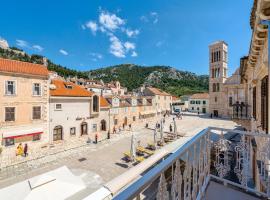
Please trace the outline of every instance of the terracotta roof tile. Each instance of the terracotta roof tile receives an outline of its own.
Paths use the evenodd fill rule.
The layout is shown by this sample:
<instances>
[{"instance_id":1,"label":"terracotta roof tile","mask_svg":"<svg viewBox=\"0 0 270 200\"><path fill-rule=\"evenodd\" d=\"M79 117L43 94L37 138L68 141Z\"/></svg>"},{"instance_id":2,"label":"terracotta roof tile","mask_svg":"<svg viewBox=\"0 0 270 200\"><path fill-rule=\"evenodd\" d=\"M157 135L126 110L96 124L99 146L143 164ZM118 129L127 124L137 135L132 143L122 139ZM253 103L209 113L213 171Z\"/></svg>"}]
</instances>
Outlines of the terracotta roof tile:
<instances>
[{"instance_id":1,"label":"terracotta roof tile","mask_svg":"<svg viewBox=\"0 0 270 200\"><path fill-rule=\"evenodd\" d=\"M152 87L148 87L148 88L152 93L156 95L170 96L172 95L168 93L157 88Z\"/></svg>"},{"instance_id":2,"label":"terracotta roof tile","mask_svg":"<svg viewBox=\"0 0 270 200\"><path fill-rule=\"evenodd\" d=\"M102 96L100 96L100 107L110 107L110 106L107 100Z\"/></svg>"},{"instance_id":3,"label":"terracotta roof tile","mask_svg":"<svg viewBox=\"0 0 270 200\"><path fill-rule=\"evenodd\" d=\"M207 93L196 93L198 94L194 94L189 98L192 99L209 99L209 94Z\"/></svg>"},{"instance_id":4,"label":"terracotta roof tile","mask_svg":"<svg viewBox=\"0 0 270 200\"><path fill-rule=\"evenodd\" d=\"M35 64L27 62L23 62L15 60L6 59L0 58L0 72L6 72L22 74L33 75L42 76L47 77L49 73L46 67L42 65L39 64Z\"/></svg>"},{"instance_id":5,"label":"terracotta roof tile","mask_svg":"<svg viewBox=\"0 0 270 200\"><path fill-rule=\"evenodd\" d=\"M50 95L53 96L63 96L80 97L89 97L93 95L93 93L81 87L80 86L70 82L66 82L58 79L54 79L53 81L52 79L52 84L55 85L55 89L50 89ZM67 87L70 86L70 88Z\"/></svg>"}]
</instances>

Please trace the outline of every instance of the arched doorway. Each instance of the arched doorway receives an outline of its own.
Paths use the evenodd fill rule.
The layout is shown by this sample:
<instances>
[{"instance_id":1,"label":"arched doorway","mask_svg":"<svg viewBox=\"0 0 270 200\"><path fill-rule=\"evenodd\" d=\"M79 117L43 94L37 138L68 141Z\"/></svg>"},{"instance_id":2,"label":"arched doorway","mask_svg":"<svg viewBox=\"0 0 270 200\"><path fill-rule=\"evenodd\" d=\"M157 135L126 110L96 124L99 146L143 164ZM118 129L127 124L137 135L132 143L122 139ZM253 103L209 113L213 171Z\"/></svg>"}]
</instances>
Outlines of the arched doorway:
<instances>
[{"instance_id":1,"label":"arched doorway","mask_svg":"<svg viewBox=\"0 0 270 200\"><path fill-rule=\"evenodd\" d=\"M106 122L103 118L103 120L101 120L101 131L106 131Z\"/></svg>"},{"instance_id":2,"label":"arched doorway","mask_svg":"<svg viewBox=\"0 0 270 200\"><path fill-rule=\"evenodd\" d=\"M53 141L56 141L64 139L63 138L63 127L59 125L55 127L53 131Z\"/></svg>"},{"instance_id":3,"label":"arched doorway","mask_svg":"<svg viewBox=\"0 0 270 200\"><path fill-rule=\"evenodd\" d=\"M82 122L84 123L81 123L81 135L87 135L88 133L88 126L86 122Z\"/></svg>"}]
</instances>

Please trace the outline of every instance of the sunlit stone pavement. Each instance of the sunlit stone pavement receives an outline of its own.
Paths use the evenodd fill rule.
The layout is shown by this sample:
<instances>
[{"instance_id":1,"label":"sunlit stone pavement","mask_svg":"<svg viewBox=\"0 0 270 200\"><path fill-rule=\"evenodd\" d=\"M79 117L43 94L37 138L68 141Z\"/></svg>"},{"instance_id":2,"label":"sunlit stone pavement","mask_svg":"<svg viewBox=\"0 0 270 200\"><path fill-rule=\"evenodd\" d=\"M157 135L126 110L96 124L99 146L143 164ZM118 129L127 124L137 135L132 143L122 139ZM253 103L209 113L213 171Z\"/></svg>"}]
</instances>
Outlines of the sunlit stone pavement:
<instances>
[{"instance_id":1,"label":"sunlit stone pavement","mask_svg":"<svg viewBox=\"0 0 270 200\"><path fill-rule=\"evenodd\" d=\"M117 134L112 135L111 140L104 140L97 144L86 144L85 141L78 142L74 144L74 148L61 147L61 145L54 147L57 149L49 149L41 155L35 159L24 161L18 164L2 168L0 172L0 186L1 188L6 186L43 173L64 165L68 166L75 175L80 175L88 187L86 192L89 193L94 191L100 187L104 183L110 180L124 172L133 166L133 165L122 160L124 152L129 151L132 132L134 133L137 141L140 141L141 146L146 146L148 143L153 141L153 128L158 120L153 120L149 121L145 120L140 126L133 127L133 131L127 131ZM229 120L217 119L211 119L206 116L188 113L186 113L181 120L176 118L177 127L177 131L185 137L178 140L190 138L208 126L212 126L232 129L236 127L235 123ZM165 132L169 131L169 124L173 123L172 116L166 117L165 124ZM147 122L149 125L149 129L144 128Z\"/></svg>"}]
</instances>

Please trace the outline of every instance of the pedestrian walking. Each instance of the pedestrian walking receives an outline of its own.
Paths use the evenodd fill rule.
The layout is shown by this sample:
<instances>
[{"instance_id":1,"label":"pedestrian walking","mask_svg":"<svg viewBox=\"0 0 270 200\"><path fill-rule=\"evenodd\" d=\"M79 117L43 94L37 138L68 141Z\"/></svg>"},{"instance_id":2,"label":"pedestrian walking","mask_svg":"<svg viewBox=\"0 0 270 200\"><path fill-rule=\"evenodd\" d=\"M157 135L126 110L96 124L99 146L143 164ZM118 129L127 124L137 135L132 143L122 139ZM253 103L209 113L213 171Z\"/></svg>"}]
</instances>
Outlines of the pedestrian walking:
<instances>
[{"instance_id":1,"label":"pedestrian walking","mask_svg":"<svg viewBox=\"0 0 270 200\"><path fill-rule=\"evenodd\" d=\"M27 157L28 155L28 147L27 142L24 147L24 151L23 149L24 153L24 156Z\"/></svg>"},{"instance_id":2,"label":"pedestrian walking","mask_svg":"<svg viewBox=\"0 0 270 200\"><path fill-rule=\"evenodd\" d=\"M113 130L113 134L116 134L116 129L114 125Z\"/></svg>"},{"instance_id":3,"label":"pedestrian walking","mask_svg":"<svg viewBox=\"0 0 270 200\"><path fill-rule=\"evenodd\" d=\"M129 124L129 129L131 132L131 124Z\"/></svg>"},{"instance_id":4,"label":"pedestrian walking","mask_svg":"<svg viewBox=\"0 0 270 200\"><path fill-rule=\"evenodd\" d=\"M170 123L170 127L169 128L171 133L172 131L172 125Z\"/></svg>"}]
</instances>

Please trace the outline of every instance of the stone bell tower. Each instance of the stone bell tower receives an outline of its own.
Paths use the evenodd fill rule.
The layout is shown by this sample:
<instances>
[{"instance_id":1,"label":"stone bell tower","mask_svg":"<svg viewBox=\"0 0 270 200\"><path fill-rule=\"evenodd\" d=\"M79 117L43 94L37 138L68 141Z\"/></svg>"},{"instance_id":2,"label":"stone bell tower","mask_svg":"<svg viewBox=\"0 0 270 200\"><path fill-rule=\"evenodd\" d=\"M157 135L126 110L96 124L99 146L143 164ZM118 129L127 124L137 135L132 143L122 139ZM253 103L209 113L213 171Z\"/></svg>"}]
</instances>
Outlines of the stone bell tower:
<instances>
[{"instance_id":1,"label":"stone bell tower","mask_svg":"<svg viewBox=\"0 0 270 200\"><path fill-rule=\"evenodd\" d=\"M225 107L227 99L224 89L224 84L227 79L228 65L227 66L228 58L228 45L223 41L218 41L211 44L210 43L209 50L209 99L209 112L213 114L213 116L218 117L225 117L226 115Z\"/></svg>"}]
</instances>

